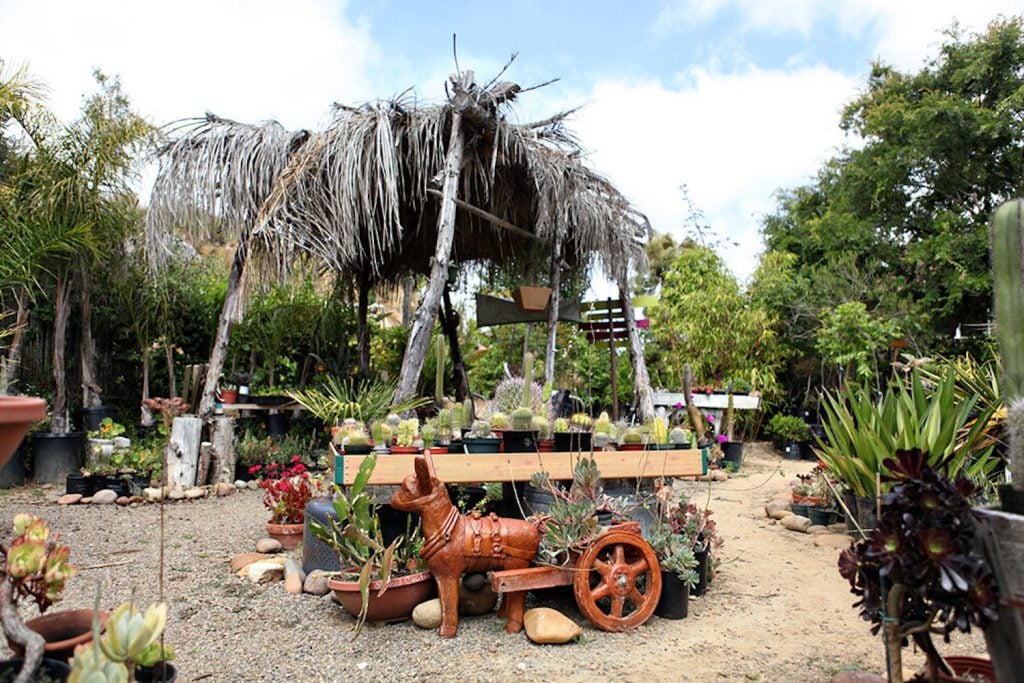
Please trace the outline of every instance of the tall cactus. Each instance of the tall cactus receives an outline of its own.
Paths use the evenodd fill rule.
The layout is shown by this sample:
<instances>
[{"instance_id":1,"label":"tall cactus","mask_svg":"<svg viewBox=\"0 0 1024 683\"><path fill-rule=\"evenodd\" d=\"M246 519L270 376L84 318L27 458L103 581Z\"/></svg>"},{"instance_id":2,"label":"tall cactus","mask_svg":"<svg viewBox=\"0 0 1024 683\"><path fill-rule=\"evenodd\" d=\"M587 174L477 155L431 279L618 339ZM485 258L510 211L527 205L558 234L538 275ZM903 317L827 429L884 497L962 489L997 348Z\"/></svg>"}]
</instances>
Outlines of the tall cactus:
<instances>
[{"instance_id":1,"label":"tall cactus","mask_svg":"<svg viewBox=\"0 0 1024 683\"><path fill-rule=\"evenodd\" d=\"M534 354L531 352L524 355L524 376L523 393L521 399L520 407L528 409L532 407L532 383L534 359Z\"/></svg>"},{"instance_id":2,"label":"tall cactus","mask_svg":"<svg viewBox=\"0 0 1024 683\"><path fill-rule=\"evenodd\" d=\"M1008 423L1010 436L1009 457L1009 468L1015 488L1024 489L1024 281L1021 276L1024 263L1024 200L1017 199L1005 203L996 210L991 223L991 242L995 311L1003 368L1003 390L1008 412Z\"/></svg>"}]
</instances>

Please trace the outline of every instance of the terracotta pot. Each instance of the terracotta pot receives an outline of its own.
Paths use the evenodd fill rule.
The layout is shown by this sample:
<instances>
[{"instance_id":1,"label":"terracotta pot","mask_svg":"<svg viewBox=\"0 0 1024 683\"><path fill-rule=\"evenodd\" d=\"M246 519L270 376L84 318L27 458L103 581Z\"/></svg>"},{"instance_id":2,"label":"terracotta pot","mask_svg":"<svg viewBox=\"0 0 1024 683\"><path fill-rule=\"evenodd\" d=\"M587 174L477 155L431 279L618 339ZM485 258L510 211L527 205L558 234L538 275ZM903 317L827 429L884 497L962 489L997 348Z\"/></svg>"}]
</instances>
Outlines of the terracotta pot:
<instances>
[{"instance_id":1,"label":"terracotta pot","mask_svg":"<svg viewBox=\"0 0 1024 683\"><path fill-rule=\"evenodd\" d=\"M645 444L618 444L617 450L624 451L642 451L646 448Z\"/></svg>"},{"instance_id":2,"label":"terracotta pot","mask_svg":"<svg viewBox=\"0 0 1024 683\"><path fill-rule=\"evenodd\" d=\"M955 683L963 683L979 681L986 681L992 683L997 681L992 662L983 658L963 656L944 657L946 662L954 672L951 676L939 672L937 678L941 681L949 681Z\"/></svg>"},{"instance_id":3,"label":"terracotta pot","mask_svg":"<svg viewBox=\"0 0 1024 683\"><path fill-rule=\"evenodd\" d=\"M231 390L221 390L219 393L219 398L221 403L226 404L234 404L238 402L238 390L233 389Z\"/></svg>"},{"instance_id":4,"label":"terracotta pot","mask_svg":"<svg viewBox=\"0 0 1024 683\"><path fill-rule=\"evenodd\" d=\"M386 591L381 597L376 596L383 583L379 580L371 581L369 585L369 597L366 617L367 621L390 622L408 619L417 605L436 596L436 585L430 572L425 571L398 577L392 576ZM334 593L334 597L351 616L358 616L361 610L361 598L358 581L347 581L333 578L328 580L328 586ZM358 573L353 568L352 573Z\"/></svg>"},{"instance_id":5,"label":"terracotta pot","mask_svg":"<svg viewBox=\"0 0 1024 683\"><path fill-rule=\"evenodd\" d=\"M546 440L538 440L538 448L539 452L554 452L554 439L550 439Z\"/></svg>"},{"instance_id":6,"label":"terracotta pot","mask_svg":"<svg viewBox=\"0 0 1024 683\"><path fill-rule=\"evenodd\" d=\"M283 548L287 550L296 548L302 542L304 525L302 523L294 524L277 524L270 522L266 522L266 529L268 536L280 542Z\"/></svg>"},{"instance_id":7,"label":"terracotta pot","mask_svg":"<svg viewBox=\"0 0 1024 683\"><path fill-rule=\"evenodd\" d=\"M523 286L512 291L513 298L518 308L524 311L542 311L546 310L552 289L548 287L541 287Z\"/></svg>"},{"instance_id":8,"label":"terracotta pot","mask_svg":"<svg viewBox=\"0 0 1024 683\"><path fill-rule=\"evenodd\" d=\"M404 446L392 445L390 451L391 449L391 454L418 454L420 449L414 446Z\"/></svg>"},{"instance_id":9,"label":"terracotta pot","mask_svg":"<svg viewBox=\"0 0 1024 683\"><path fill-rule=\"evenodd\" d=\"M44 657L61 661L68 661L73 655L75 647L92 641L92 625L94 609L80 609L77 610L53 611L25 622L27 627L43 636L45 642ZM24 652L21 647L8 641L8 645L19 656L23 656ZM98 613L102 632L107 619L107 613L102 611Z\"/></svg>"},{"instance_id":10,"label":"terracotta pot","mask_svg":"<svg viewBox=\"0 0 1024 683\"><path fill-rule=\"evenodd\" d=\"M434 445L424 450L429 451L432 455L443 454L449 454L449 449L447 445Z\"/></svg>"},{"instance_id":11,"label":"terracotta pot","mask_svg":"<svg viewBox=\"0 0 1024 683\"><path fill-rule=\"evenodd\" d=\"M17 396L0 396L0 467L6 464L23 439L32 423L45 417L46 413L46 401L41 398Z\"/></svg>"}]
</instances>

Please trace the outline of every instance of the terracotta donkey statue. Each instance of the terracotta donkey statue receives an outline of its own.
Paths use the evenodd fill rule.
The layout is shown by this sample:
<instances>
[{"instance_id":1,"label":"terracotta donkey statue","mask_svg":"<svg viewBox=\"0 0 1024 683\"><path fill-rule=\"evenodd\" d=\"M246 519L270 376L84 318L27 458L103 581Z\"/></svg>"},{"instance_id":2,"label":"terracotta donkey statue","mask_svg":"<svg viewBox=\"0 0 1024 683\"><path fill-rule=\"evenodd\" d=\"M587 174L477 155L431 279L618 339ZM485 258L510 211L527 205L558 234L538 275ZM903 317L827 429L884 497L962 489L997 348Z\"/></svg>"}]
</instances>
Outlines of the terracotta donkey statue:
<instances>
[{"instance_id":1,"label":"terracotta donkey statue","mask_svg":"<svg viewBox=\"0 0 1024 683\"><path fill-rule=\"evenodd\" d=\"M485 517L476 512L462 516L451 502L444 484L431 474L428 460L421 456L414 460L415 473L406 477L391 499L391 505L399 510L421 514L424 542L420 553L437 582L441 604L442 623L439 634L444 637L455 637L458 626L459 583L463 572L483 572L494 569L521 569L530 565L538 549L540 535L536 526L529 521L498 517L493 514ZM509 618L506 631L515 632L521 630L525 596L525 591L505 595L498 615Z\"/></svg>"}]
</instances>

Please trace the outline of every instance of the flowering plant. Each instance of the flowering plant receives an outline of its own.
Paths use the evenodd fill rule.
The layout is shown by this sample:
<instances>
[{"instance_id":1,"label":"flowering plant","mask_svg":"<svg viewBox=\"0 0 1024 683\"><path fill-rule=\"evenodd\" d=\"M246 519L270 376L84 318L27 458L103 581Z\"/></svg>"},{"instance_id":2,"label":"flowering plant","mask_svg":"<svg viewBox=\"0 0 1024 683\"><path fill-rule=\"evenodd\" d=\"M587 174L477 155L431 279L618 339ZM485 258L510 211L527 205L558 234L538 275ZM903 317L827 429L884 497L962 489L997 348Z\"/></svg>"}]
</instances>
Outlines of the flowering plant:
<instances>
[{"instance_id":1,"label":"flowering plant","mask_svg":"<svg viewBox=\"0 0 1024 683\"><path fill-rule=\"evenodd\" d=\"M309 501L323 492L322 482L319 478L312 476L301 462L300 455L292 456L289 466L272 463L266 466L256 465L250 468L249 473L260 477L259 487L264 490L264 505L272 514L271 523L280 524L302 524L305 507Z\"/></svg>"}]
</instances>

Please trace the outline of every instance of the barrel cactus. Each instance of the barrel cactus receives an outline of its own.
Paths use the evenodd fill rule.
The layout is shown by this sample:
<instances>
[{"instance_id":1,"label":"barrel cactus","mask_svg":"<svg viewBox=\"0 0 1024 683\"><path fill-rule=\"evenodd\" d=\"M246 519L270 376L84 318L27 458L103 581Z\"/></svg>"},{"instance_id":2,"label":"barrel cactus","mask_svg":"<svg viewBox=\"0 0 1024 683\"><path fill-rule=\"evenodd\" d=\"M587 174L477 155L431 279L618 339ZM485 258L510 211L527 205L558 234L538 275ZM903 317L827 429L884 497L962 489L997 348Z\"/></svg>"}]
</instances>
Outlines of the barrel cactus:
<instances>
[{"instance_id":1,"label":"barrel cactus","mask_svg":"<svg viewBox=\"0 0 1024 683\"><path fill-rule=\"evenodd\" d=\"M1008 466L1014 486L1020 491L1024 486L1024 283L1021 272L1024 255L1024 200L1018 199L1000 205L993 217L991 227L991 242L995 311L1003 368L1003 391L1008 410L1008 420L1010 439Z\"/></svg>"},{"instance_id":2,"label":"barrel cactus","mask_svg":"<svg viewBox=\"0 0 1024 683\"><path fill-rule=\"evenodd\" d=\"M529 431L532 429L533 413L528 407L521 407L514 410L511 415L511 425L513 430L520 431Z\"/></svg>"},{"instance_id":3,"label":"barrel cactus","mask_svg":"<svg viewBox=\"0 0 1024 683\"><path fill-rule=\"evenodd\" d=\"M511 421L507 414L502 412L496 412L491 414L490 419L491 429L500 430L510 429Z\"/></svg>"}]
</instances>

